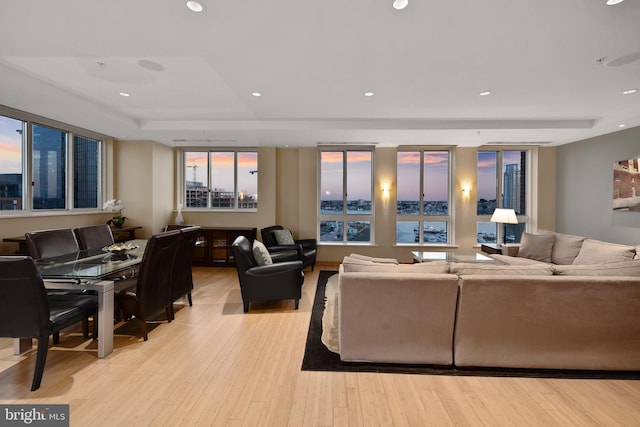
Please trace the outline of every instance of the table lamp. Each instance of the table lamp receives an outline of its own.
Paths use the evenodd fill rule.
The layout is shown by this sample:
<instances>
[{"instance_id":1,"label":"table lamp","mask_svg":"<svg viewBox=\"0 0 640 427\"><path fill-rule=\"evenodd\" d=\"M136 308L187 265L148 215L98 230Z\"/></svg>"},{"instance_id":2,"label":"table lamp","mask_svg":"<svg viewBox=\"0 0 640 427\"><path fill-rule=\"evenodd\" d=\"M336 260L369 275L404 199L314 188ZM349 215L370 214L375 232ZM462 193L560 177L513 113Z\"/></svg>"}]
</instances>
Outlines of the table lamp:
<instances>
[{"instance_id":1,"label":"table lamp","mask_svg":"<svg viewBox=\"0 0 640 427\"><path fill-rule=\"evenodd\" d=\"M514 209L510 209L496 208L490 220L492 222L504 224L504 223L513 224L517 224L518 222L516 214ZM506 233L502 233L503 245L506 244Z\"/></svg>"}]
</instances>

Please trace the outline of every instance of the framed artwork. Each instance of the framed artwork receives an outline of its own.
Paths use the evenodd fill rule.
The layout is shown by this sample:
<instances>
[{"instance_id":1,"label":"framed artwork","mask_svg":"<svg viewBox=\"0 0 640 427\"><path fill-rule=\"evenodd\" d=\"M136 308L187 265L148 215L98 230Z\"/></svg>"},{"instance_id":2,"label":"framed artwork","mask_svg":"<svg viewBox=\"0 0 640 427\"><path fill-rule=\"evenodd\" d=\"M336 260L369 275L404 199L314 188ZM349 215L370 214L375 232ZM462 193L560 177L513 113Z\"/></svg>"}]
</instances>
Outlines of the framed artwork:
<instances>
[{"instance_id":1,"label":"framed artwork","mask_svg":"<svg viewBox=\"0 0 640 427\"><path fill-rule=\"evenodd\" d=\"M616 161L613 166L613 210L620 211L640 211L640 157L628 160Z\"/></svg>"}]
</instances>

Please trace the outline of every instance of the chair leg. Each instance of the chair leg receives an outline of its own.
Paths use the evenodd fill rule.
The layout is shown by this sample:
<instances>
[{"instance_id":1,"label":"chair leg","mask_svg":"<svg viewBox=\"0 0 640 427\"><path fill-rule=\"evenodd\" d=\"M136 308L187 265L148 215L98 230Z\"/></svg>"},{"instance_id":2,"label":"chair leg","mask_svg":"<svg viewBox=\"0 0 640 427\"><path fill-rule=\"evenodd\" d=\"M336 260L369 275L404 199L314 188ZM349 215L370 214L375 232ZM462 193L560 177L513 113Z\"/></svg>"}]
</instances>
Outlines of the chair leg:
<instances>
[{"instance_id":1,"label":"chair leg","mask_svg":"<svg viewBox=\"0 0 640 427\"><path fill-rule=\"evenodd\" d=\"M40 386L43 374L48 351L48 336L44 337L39 337L38 340L37 356L33 379L32 384L31 391L37 390Z\"/></svg>"},{"instance_id":2,"label":"chair leg","mask_svg":"<svg viewBox=\"0 0 640 427\"><path fill-rule=\"evenodd\" d=\"M299 306L299 299L295 299L295 310L298 310Z\"/></svg>"},{"instance_id":3,"label":"chair leg","mask_svg":"<svg viewBox=\"0 0 640 427\"><path fill-rule=\"evenodd\" d=\"M248 313L249 309L249 302L247 301L248 302L243 302L243 305L244 313Z\"/></svg>"},{"instance_id":4,"label":"chair leg","mask_svg":"<svg viewBox=\"0 0 640 427\"><path fill-rule=\"evenodd\" d=\"M60 339L59 332L54 332L53 335L53 344L59 344Z\"/></svg>"},{"instance_id":5,"label":"chair leg","mask_svg":"<svg viewBox=\"0 0 640 427\"><path fill-rule=\"evenodd\" d=\"M169 324L172 320L174 318L173 313L173 303L170 304L170 305L165 308L165 313Z\"/></svg>"},{"instance_id":6,"label":"chair leg","mask_svg":"<svg viewBox=\"0 0 640 427\"><path fill-rule=\"evenodd\" d=\"M190 306L194 305L192 303L192 296L191 292L188 292L187 295L189 306Z\"/></svg>"},{"instance_id":7,"label":"chair leg","mask_svg":"<svg viewBox=\"0 0 640 427\"><path fill-rule=\"evenodd\" d=\"M82 321L82 326L83 338L85 338L85 339L89 338L88 329L89 331L89 321L88 317L85 317Z\"/></svg>"},{"instance_id":8,"label":"chair leg","mask_svg":"<svg viewBox=\"0 0 640 427\"><path fill-rule=\"evenodd\" d=\"M136 320L138 321L143 338L144 342L148 340L148 335L146 323L146 319L142 313L138 313L141 315L136 315Z\"/></svg>"}]
</instances>

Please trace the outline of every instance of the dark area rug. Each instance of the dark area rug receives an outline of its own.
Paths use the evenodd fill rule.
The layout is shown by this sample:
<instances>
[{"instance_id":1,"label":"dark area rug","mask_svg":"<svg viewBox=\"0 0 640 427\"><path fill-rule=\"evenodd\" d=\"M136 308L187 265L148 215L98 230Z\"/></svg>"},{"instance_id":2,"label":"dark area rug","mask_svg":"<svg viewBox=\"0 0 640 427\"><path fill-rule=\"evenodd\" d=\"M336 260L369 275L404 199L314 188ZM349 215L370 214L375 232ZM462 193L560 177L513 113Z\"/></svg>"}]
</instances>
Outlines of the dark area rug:
<instances>
[{"instance_id":1,"label":"dark area rug","mask_svg":"<svg viewBox=\"0 0 640 427\"><path fill-rule=\"evenodd\" d=\"M511 369L489 368L466 369L444 366L399 364L342 362L338 354L332 352L325 347L321 340L322 330L322 317L324 310L324 302L325 288L327 281L337 271L320 271L312 312L302 366L303 371L367 372L409 374L468 376L513 377L550 378L592 379L611 379L640 380L640 372L553 370Z\"/></svg>"}]
</instances>

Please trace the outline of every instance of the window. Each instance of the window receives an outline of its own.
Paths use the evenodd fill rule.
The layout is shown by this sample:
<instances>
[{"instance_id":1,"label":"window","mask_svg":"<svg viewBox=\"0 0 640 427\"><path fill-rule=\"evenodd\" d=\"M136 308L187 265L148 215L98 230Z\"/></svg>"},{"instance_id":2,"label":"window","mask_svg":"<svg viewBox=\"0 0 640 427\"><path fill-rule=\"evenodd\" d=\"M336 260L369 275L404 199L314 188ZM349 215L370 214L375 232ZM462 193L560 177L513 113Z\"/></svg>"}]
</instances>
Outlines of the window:
<instances>
[{"instance_id":1,"label":"window","mask_svg":"<svg viewBox=\"0 0 640 427\"><path fill-rule=\"evenodd\" d=\"M372 219L373 205L372 201L373 165L373 150L368 150L320 151L320 208L319 241L324 242L341 242L368 243L372 242Z\"/></svg>"},{"instance_id":2,"label":"window","mask_svg":"<svg viewBox=\"0 0 640 427\"><path fill-rule=\"evenodd\" d=\"M184 168L185 208L234 209L258 209L258 158L257 151L185 151L184 156Z\"/></svg>"},{"instance_id":3,"label":"window","mask_svg":"<svg viewBox=\"0 0 640 427\"><path fill-rule=\"evenodd\" d=\"M8 117L0 116L0 211L17 211L23 209L23 163L23 150L26 126L25 122Z\"/></svg>"},{"instance_id":4,"label":"window","mask_svg":"<svg viewBox=\"0 0 640 427\"><path fill-rule=\"evenodd\" d=\"M100 176L101 152L100 148L101 142L98 140L74 134L73 156L74 208L98 208L100 205Z\"/></svg>"},{"instance_id":5,"label":"window","mask_svg":"<svg viewBox=\"0 0 640 427\"><path fill-rule=\"evenodd\" d=\"M25 120L21 120L0 115L0 211L38 211L72 209L100 209L102 174L102 141L74 133L63 126L56 128ZM30 152L30 156L25 155Z\"/></svg>"},{"instance_id":6,"label":"window","mask_svg":"<svg viewBox=\"0 0 640 427\"><path fill-rule=\"evenodd\" d=\"M477 227L477 243L494 243L498 242L519 243L528 222L527 205L527 184L528 178L527 151L479 151L477 159L477 184L478 188L477 211L478 218ZM519 224L502 224L498 229L498 224L490 222L491 215L496 208L503 208L514 209L518 218Z\"/></svg>"},{"instance_id":7,"label":"window","mask_svg":"<svg viewBox=\"0 0 640 427\"><path fill-rule=\"evenodd\" d=\"M397 203L396 242L400 244L405 243L434 244L450 244L450 231L451 216L449 207L450 193L450 151L420 151L398 151L397 156Z\"/></svg>"}]
</instances>

